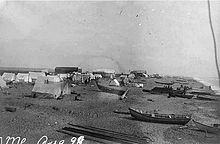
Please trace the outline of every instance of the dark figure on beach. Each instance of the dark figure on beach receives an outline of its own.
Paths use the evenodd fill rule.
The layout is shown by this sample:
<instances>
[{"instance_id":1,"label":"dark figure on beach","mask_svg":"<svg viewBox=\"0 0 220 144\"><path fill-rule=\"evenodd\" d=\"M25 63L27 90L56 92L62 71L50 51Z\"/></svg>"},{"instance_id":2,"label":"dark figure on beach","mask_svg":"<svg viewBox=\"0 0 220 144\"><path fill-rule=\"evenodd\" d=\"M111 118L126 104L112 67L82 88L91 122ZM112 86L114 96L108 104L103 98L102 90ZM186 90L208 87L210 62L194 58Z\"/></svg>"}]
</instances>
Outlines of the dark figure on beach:
<instances>
[{"instance_id":1,"label":"dark figure on beach","mask_svg":"<svg viewBox=\"0 0 220 144\"><path fill-rule=\"evenodd\" d=\"M75 96L75 101L81 101L80 97L81 95L82 94L77 94L77 96Z\"/></svg>"},{"instance_id":2,"label":"dark figure on beach","mask_svg":"<svg viewBox=\"0 0 220 144\"><path fill-rule=\"evenodd\" d=\"M120 86L125 86L124 79L122 79L120 84L122 85Z\"/></svg>"},{"instance_id":3,"label":"dark figure on beach","mask_svg":"<svg viewBox=\"0 0 220 144\"><path fill-rule=\"evenodd\" d=\"M86 79L84 82L86 85L89 84L89 79Z\"/></svg>"},{"instance_id":4,"label":"dark figure on beach","mask_svg":"<svg viewBox=\"0 0 220 144\"><path fill-rule=\"evenodd\" d=\"M185 95L187 90L187 86L184 86L183 93Z\"/></svg>"}]
</instances>

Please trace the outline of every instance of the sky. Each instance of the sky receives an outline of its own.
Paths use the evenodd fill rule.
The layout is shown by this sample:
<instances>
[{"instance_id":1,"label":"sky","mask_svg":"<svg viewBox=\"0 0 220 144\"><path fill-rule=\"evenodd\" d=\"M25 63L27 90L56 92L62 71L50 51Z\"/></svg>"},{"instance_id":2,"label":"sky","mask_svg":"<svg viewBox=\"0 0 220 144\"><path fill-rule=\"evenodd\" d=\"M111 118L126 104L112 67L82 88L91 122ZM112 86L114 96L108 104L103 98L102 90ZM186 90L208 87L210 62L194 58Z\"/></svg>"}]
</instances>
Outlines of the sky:
<instances>
[{"instance_id":1,"label":"sky","mask_svg":"<svg viewBox=\"0 0 220 144\"><path fill-rule=\"evenodd\" d=\"M115 69L118 72L125 72L136 69L144 69L151 73L155 73L199 77L217 77L216 66L215 68L213 41L208 19L207 1L172 1L162 1L99 1L95 2L75 1L58 2L50 1L23 1L6 1L0 3L0 67L10 67L53 68L57 66L79 66L86 70L91 70L101 68ZM211 1L212 20L217 42L218 56L220 56L219 42L220 42L220 1Z\"/></svg>"}]
</instances>

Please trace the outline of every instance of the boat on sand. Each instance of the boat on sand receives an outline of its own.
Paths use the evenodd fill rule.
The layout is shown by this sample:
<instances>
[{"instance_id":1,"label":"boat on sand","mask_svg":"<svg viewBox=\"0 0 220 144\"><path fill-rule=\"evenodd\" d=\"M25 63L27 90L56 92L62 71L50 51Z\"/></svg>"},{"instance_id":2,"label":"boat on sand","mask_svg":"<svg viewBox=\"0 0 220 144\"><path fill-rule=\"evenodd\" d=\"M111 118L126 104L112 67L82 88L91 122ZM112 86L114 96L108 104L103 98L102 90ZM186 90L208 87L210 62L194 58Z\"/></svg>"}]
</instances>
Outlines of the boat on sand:
<instances>
[{"instance_id":1,"label":"boat on sand","mask_svg":"<svg viewBox=\"0 0 220 144\"><path fill-rule=\"evenodd\" d=\"M109 83L108 82L98 81L96 81L96 84L99 89L100 90L104 92L111 93L119 95L122 95L128 90L124 87L119 86L115 86L109 85Z\"/></svg>"},{"instance_id":2,"label":"boat on sand","mask_svg":"<svg viewBox=\"0 0 220 144\"><path fill-rule=\"evenodd\" d=\"M152 122L160 123L177 124L184 125L190 121L191 119L191 115L185 115L169 114L163 114L155 113L145 112L145 113L139 110L133 109L134 108L129 108L129 109L131 116L139 120L143 121Z\"/></svg>"},{"instance_id":3,"label":"boat on sand","mask_svg":"<svg viewBox=\"0 0 220 144\"><path fill-rule=\"evenodd\" d=\"M197 128L202 131L215 134L220 134L220 124L207 125L194 120L192 120Z\"/></svg>"},{"instance_id":4,"label":"boat on sand","mask_svg":"<svg viewBox=\"0 0 220 144\"><path fill-rule=\"evenodd\" d=\"M172 90L174 91L170 91L169 96L170 97L179 97L184 98L191 99L195 96L193 94L185 93L183 92L185 91L179 90Z\"/></svg>"}]
</instances>

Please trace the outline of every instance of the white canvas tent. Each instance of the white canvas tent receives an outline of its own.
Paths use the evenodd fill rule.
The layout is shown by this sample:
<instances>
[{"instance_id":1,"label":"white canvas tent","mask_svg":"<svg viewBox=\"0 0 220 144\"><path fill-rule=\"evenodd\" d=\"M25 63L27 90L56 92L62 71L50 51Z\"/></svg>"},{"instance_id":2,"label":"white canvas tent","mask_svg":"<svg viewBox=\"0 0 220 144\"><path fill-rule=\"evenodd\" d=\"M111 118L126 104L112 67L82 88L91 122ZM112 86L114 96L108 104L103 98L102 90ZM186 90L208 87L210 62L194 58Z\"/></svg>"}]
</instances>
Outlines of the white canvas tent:
<instances>
[{"instance_id":1,"label":"white canvas tent","mask_svg":"<svg viewBox=\"0 0 220 144\"><path fill-rule=\"evenodd\" d=\"M7 88L6 82L3 80L2 76L0 76L0 88Z\"/></svg>"},{"instance_id":2,"label":"white canvas tent","mask_svg":"<svg viewBox=\"0 0 220 144\"><path fill-rule=\"evenodd\" d=\"M15 81L16 77L17 76L13 73L3 73L2 77L3 79L4 80L8 82L9 80L9 82L14 81Z\"/></svg>"},{"instance_id":3,"label":"white canvas tent","mask_svg":"<svg viewBox=\"0 0 220 144\"><path fill-rule=\"evenodd\" d=\"M16 81L19 82L29 82L29 74L27 73L18 73L16 76Z\"/></svg>"},{"instance_id":4,"label":"white canvas tent","mask_svg":"<svg viewBox=\"0 0 220 144\"><path fill-rule=\"evenodd\" d=\"M62 82L58 82L56 83L51 83L47 84L39 83L35 83L34 87L32 91L32 93L37 94L35 93L45 94L49 94L49 96L57 99L58 98L62 95L69 94L71 93L71 90L68 83Z\"/></svg>"},{"instance_id":5,"label":"white canvas tent","mask_svg":"<svg viewBox=\"0 0 220 144\"><path fill-rule=\"evenodd\" d=\"M59 78L62 80L63 80L68 77L68 74L58 74Z\"/></svg>"},{"instance_id":6,"label":"white canvas tent","mask_svg":"<svg viewBox=\"0 0 220 144\"><path fill-rule=\"evenodd\" d=\"M120 86L120 84L117 79L114 79L110 81L109 85L112 86Z\"/></svg>"},{"instance_id":7,"label":"white canvas tent","mask_svg":"<svg viewBox=\"0 0 220 144\"><path fill-rule=\"evenodd\" d=\"M90 80L94 80L96 78L91 72L90 75ZM101 75L100 74L100 76L101 76Z\"/></svg>"},{"instance_id":8,"label":"white canvas tent","mask_svg":"<svg viewBox=\"0 0 220 144\"><path fill-rule=\"evenodd\" d=\"M82 74L80 73L75 73L72 78L73 81L76 82L82 82Z\"/></svg>"},{"instance_id":9,"label":"white canvas tent","mask_svg":"<svg viewBox=\"0 0 220 144\"><path fill-rule=\"evenodd\" d=\"M93 76L96 78L102 78L102 75L100 74L94 74Z\"/></svg>"},{"instance_id":10,"label":"white canvas tent","mask_svg":"<svg viewBox=\"0 0 220 144\"><path fill-rule=\"evenodd\" d=\"M54 75L55 76L51 76L47 75L49 76L38 76L36 81L34 82L37 83L43 83L41 84L48 83L56 83L61 81L61 80L58 76Z\"/></svg>"},{"instance_id":11,"label":"white canvas tent","mask_svg":"<svg viewBox=\"0 0 220 144\"><path fill-rule=\"evenodd\" d=\"M29 82L34 82L32 81L38 80L36 79L40 76L46 76L44 72L29 72Z\"/></svg>"}]
</instances>

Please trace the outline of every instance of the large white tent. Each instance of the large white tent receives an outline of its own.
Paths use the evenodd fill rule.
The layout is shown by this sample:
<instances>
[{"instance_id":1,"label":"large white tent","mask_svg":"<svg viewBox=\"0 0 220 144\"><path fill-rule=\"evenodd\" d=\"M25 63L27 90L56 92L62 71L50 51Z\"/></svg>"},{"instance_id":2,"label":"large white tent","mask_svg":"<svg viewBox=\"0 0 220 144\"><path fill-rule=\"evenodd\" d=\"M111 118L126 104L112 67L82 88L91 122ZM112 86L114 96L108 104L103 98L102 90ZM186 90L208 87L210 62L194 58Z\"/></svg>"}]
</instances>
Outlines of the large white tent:
<instances>
[{"instance_id":1,"label":"large white tent","mask_svg":"<svg viewBox=\"0 0 220 144\"><path fill-rule=\"evenodd\" d=\"M5 73L7 72L3 73L2 77L4 81L5 80L6 82L10 82L15 80L16 79L16 75L13 73Z\"/></svg>"},{"instance_id":2,"label":"large white tent","mask_svg":"<svg viewBox=\"0 0 220 144\"><path fill-rule=\"evenodd\" d=\"M44 72L29 72L29 82L31 82L36 81L39 76L46 76Z\"/></svg>"},{"instance_id":3,"label":"large white tent","mask_svg":"<svg viewBox=\"0 0 220 144\"><path fill-rule=\"evenodd\" d=\"M2 76L0 76L0 88L7 88L6 82L3 80Z\"/></svg>"},{"instance_id":4,"label":"large white tent","mask_svg":"<svg viewBox=\"0 0 220 144\"><path fill-rule=\"evenodd\" d=\"M71 90L68 83L62 82L59 82L55 83L51 83L47 84L43 83L35 83L34 87L32 91L33 94L48 94L49 96L57 99L58 98L62 95L69 94L71 93Z\"/></svg>"}]
</instances>

